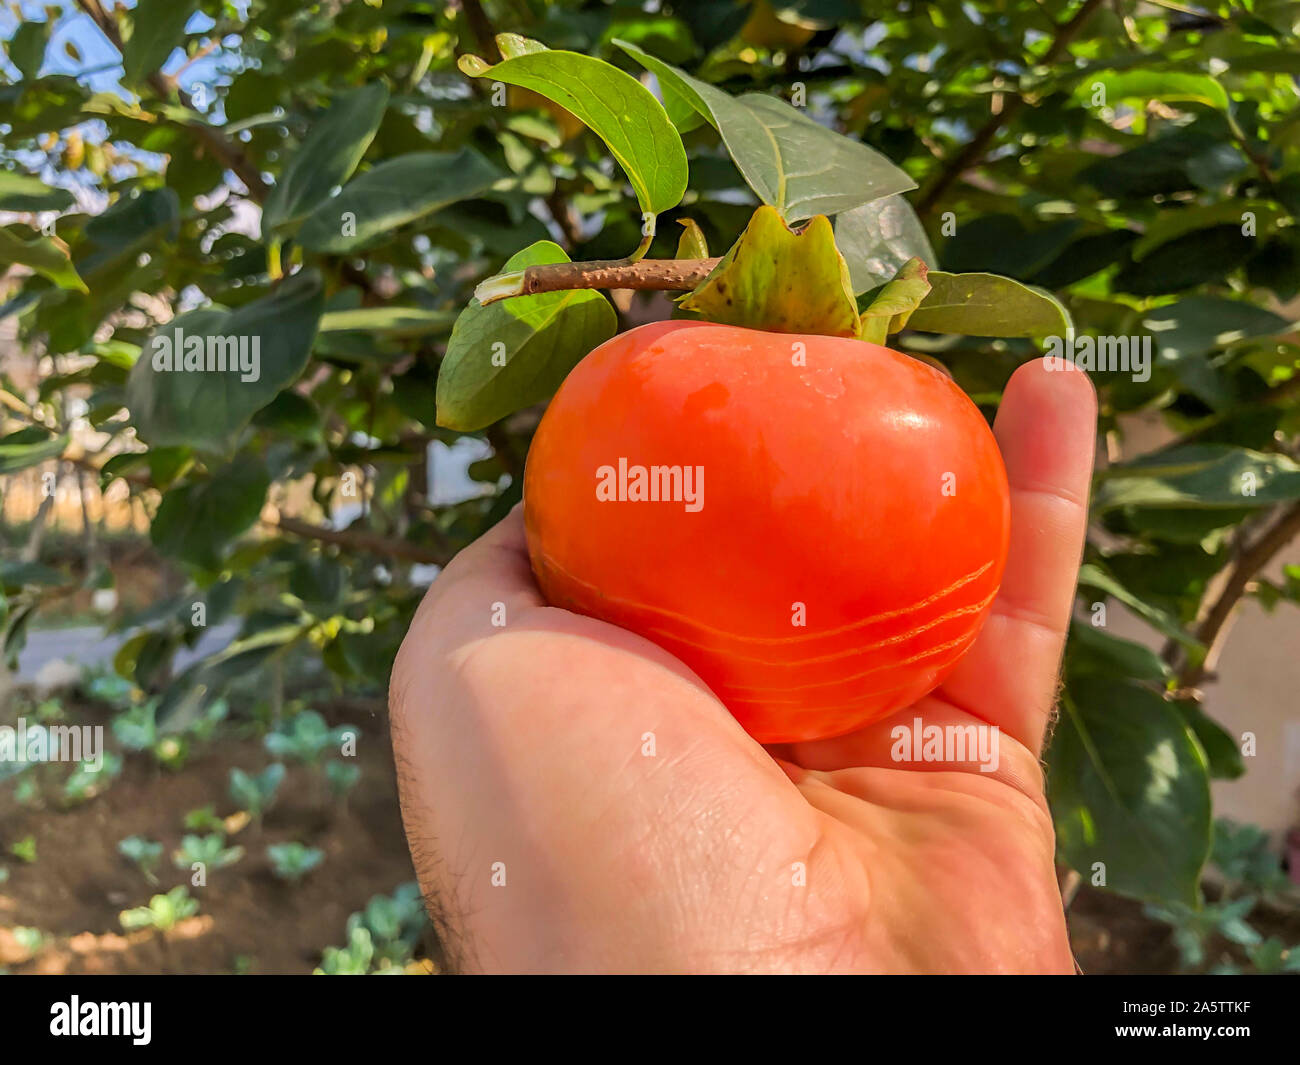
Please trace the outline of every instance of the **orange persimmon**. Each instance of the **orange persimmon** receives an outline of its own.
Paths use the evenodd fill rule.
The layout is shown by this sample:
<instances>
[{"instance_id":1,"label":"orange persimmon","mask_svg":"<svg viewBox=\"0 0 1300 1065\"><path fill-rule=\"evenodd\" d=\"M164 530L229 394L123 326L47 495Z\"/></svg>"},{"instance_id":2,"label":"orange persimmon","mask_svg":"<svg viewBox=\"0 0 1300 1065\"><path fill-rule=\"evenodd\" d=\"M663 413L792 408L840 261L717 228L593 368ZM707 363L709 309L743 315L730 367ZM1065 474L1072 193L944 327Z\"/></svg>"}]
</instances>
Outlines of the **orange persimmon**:
<instances>
[{"instance_id":1,"label":"orange persimmon","mask_svg":"<svg viewBox=\"0 0 1300 1065\"><path fill-rule=\"evenodd\" d=\"M675 321L640 326L597 347L568 375L542 419L528 457L523 494L528 544L535 576L548 603L613 623L653 641L691 668L759 742L797 741L840 735L906 707L937 686L975 639L998 589L1008 548L1010 499L1001 455L982 414L952 380L920 360L860 340L767 332L710 323Z\"/></svg>"}]
</instances>

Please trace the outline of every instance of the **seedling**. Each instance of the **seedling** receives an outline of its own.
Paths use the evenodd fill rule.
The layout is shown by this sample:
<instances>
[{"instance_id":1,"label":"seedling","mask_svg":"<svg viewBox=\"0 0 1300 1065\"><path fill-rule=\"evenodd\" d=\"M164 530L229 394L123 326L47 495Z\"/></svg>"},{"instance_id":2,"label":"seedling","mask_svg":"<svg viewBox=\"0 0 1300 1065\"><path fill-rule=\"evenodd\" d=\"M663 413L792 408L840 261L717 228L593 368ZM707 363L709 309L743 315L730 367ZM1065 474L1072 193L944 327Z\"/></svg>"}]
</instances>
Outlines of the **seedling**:
<instances>
[{"instance_id":1,"label":"seedling","mask_svg":"<svg viewBox=\"0 0 1300 1065\"><path fill-rule=\"evenodd\" d=\"M321 715L313 710L303 710L296 714L278 731L268 734L263 741L267 751L277 758L287 758L312 766L318 765L326 752L338 749L347 734L357 731L346 725L331 730Z\"/></svg>"},{"instance_id":2,"label":"seedling","mask_svg":"<svg viewBox=\"0 0 1300 1065\"><path fill-rule=\"evenodd\" d=\"M118 916L124 930L131 931L146 928L151 928L161 932L171 931L180 921L195 915L199 909L199 902L191 897L187 887L181 884L164 894L154 895L147 905L123 911Z\"/></svg>"},{"instance_id":3,"label":"seedling","mask_svg":"<svg viewBox=\"0 0 1300 1065\"><path fill-rule=\"evenodd\" d=\"M101 764L98 769L93 768L90 763L83 761L73 771L63 784L62 797L66 805L77 805L103 793L114 779L121 773L123 765L121 757L113 752L103 752Z\"/></svg>"},{"instance_id":4,"label":"seedling","mask_svg":"<svg viewBox=\"0 0 1300 1065\"><path fill-rule=\"evenodd\" d=\"M215 806L209 805L187 812L183 820L184 827L197 832L206 831L224 832L224 820L215 814Z\"/></svg>"},{"instance_id":5,"label":"seedling","mask_svg":"<svg viewBox=\"0 0 1300 1065\"><path fill-rule=\"evenodd\" d=\"M240 846L226 847L224 834L214 832L204 836L189 833L183 837L180 846L173 854L173 861L177 868L188 869L199 863L209 869L218 869L234 864L244 856L244 848Z\"/></svg>"},{"instance_id":6,"label":"seedling","mask_svg":"<svg viewBox=\"0 0 1300 1065\"><path fill-rule=\"evenodd\" d=\"M296 883L324 860L324 852L317 848L310 847L300 842L294 841L286 843L272 845L267 848L267 853L275 875L281 879Z\"/></svg>"},{"instance_id":7,"label":"seedling","mask_svg":"<svg viewBox=\"0 0 1300 1065\"><path fill-rule=\"evenodd\" d=\"M270 808L287 771L282 763L273 763L256 776L238 768L232 768L230 773L229 794L233 801L259 823L263 814Z\"/></svg>"},{"instance_id":8,"label":"seedling","mask_svg":"<svg viewBox=\"0 0 1300 1065\"><path fill-rule=\"evenodd\" d=\"M397 888L391 896L377 895L372 897L363 910L352 914L347 921L347 946L326 948L318 973L334 975L353 975L374 972L401 972L412 959L414 950L428 924L428 918L423 906L418 884L411 882Z\"/></svg>"},{"instance_id":9,"label":"seedling","mask_svg":"<svg viewBox=\"0 0 1300 1065\"><path fill-rule=\"evenodd\" d=\"M327 763L325 767L325 774L331 792L338 800L344 800L360 779L361 772L360 767L355 762L334 760Z\"/></svg>"},{"instance_id":10,"label":"seedling","mask_svg":"<svg viewBox=\"0 0 1300 1065\"><path fill-rule=\"evenodd\" d=\"M10 845L9 852L12 856L27 864L35 863L37 856L37 846L35 836L30 834Z\"/></svg>"},{"instance_id":11,"label":"seedling","mask_svg":"<svg viewBox=\"0 0 1300 1065\"><path fill-rule=\"evenodd\" d=\"M163 853L163 846L161 842L153 841L140 836L131 836L120 841L117 848L118 852L138 867L150 884L157 884L157 878L154 871Z\"/></svg>"}]
</instances>

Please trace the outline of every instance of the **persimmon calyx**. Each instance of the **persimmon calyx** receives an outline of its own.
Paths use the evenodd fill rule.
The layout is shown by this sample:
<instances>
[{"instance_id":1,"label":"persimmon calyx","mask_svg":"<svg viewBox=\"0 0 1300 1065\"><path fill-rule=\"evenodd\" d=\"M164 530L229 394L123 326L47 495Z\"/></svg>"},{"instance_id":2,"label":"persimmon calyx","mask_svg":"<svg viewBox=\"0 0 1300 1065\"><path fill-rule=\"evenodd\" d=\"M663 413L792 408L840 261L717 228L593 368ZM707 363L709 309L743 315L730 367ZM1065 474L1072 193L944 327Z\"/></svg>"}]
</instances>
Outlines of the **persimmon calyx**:
<instances>
[{"instance_id":1,"label":"persimmon calyx","mask_svg":"<svg viewBox=\"0 0 1300 1065\"><path fill-rule=\"evenodd\" d=\"M679 316L774 332L859 337L860 321L847 266L835 243L832 225L826 216L816 216L798 229L791 229L775 208L764 204L756 210L742 235L703 282L679 303Z\"/></svg>"}]
</instances>

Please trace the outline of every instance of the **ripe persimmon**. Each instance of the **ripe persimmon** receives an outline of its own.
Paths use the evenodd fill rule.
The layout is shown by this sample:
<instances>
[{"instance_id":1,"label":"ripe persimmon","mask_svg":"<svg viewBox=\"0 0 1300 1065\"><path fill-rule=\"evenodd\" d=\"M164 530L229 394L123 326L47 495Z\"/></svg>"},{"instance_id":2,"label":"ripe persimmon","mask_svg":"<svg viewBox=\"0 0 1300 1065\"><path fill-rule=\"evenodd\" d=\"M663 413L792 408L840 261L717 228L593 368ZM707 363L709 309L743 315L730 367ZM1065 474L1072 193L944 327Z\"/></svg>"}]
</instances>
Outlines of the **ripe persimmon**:
<instances>
[{"instance_id":1,"label":"ripe persimmon","mask_svg":"<svg viewBox=\"0 0 1300 1065\"><path fill-rule=\"evenodd\" d=\"M1008 548L1010 499L1001 455L982 414L950 378L919 360L861 340L768 332L703 322L671 321L637 327L597 347L567 376L541 421L528 457L523 495L529 550L535 576L548 603L613 623L652 640L690 667L759 742L798 741L840 735L906 707L937 686L975 639L998 589Z\"/></svg>"}]
</instances>

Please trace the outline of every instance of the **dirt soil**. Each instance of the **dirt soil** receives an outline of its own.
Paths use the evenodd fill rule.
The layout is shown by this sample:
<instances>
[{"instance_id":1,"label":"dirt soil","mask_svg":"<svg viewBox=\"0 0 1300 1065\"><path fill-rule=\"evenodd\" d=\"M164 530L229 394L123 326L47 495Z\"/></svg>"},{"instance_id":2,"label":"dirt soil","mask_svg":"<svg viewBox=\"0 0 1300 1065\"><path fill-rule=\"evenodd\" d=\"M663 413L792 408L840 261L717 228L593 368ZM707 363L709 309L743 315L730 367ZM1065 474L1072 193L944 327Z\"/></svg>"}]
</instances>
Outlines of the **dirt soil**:
<instances>
[{"instance_id":1,"label":"dirt soil","mask_svg":"<svg viewBox=\"0 0 1300 1065\"><path fill-rule=\"evenodd\" d=\"M190 874L173 866L171 853L185 833L184 814L210 804L221 817L236 812L227 790L232 766L256 773L271 762L258 739L220 738L209 744L195 744L185 768L174 772L156 767L148 756L128 755L121 774L102 794L77 807L61 809L56 795L67 768L45 778L42 804L24 806L15 801L13 784L0 788L0 850L10 878L0 886L0 965L13 973L309 973L320 963L322 948L346 943L345 920L376 894L387 894L414 876L401 828L386 716L381 705L355 702L318 707L331 725L351 724L359 730L357 756L362 773L344 808L330 796L322 773L292 765L262 826L250 823L228 839L246 849L245 857L230 867L208 871L207 886L189 888L201 911L166 935L150 931L123 934L119 913L179 884L190 884ZM266 845L294 840L323 849L325 861L296 885L272 875ZM135 866L117 853L118 841L134 834L164 843L153 886ZM32 956L20 946L11 929L32 926L45 934L46 943ZM37 860L29 865L7 853L15 841L34 836Z\"/></svg>"},{"instance_id":2,"label":"dirt soil","mask_svg":"<svg viewBox=\"0 0 1300 1065\"><path fill-rule=\"evenodd\" d=\"M271 762L259 739L221 736L209 743L192 743L190 757L180 771L159 768L148 755L127 755L121 775L101 794L79 806L63 809L58 792L69 768L58 765L40 767L41 800L19 804L12 781L0 786L0 862L10 873L0 888L0 968L13 973L310 973L320 962L323 948L345 944L347 918L376 894L387 894L414 877L400 822L385 708L378 700L351 700L316 706L330 724L357 727L360 779L343 807L329 795L323 773L292 764L264 824L237 825L227 843L246 848L242 860L224 869L209 870L207 886L192 886L189 873L173 866L171 853L187 830L182 823L187 812L211 805L222 818L237 813L227 791L231 767L257 773ZM1167 927L1144 916L1140 903L1085 887L1075 897L1069 915L1071 942L1082 971L1087 974L1176 973L1179 959ZM201 910L168 933L122 931L119 914L178 884L186 884ZM322 849L326 860L296 885L273 876L265 847L294 840ZM155 885L117 851L118 841L134 834L164 843ZM1300 914L1259 908L1250 920L1261 933L1300 942ZM70 722L108 723L108 712L88 711L65 700ZM33 955L13 933L18 926L40 929L45 940ZM1207 964L1243 959L1239 949L1226 942L1212 945ZM26 864L8 851L29 836L35 838L36 860ZM439 955L430 933L416 955L423 959Z\"/></svg>"}]
</instances>

